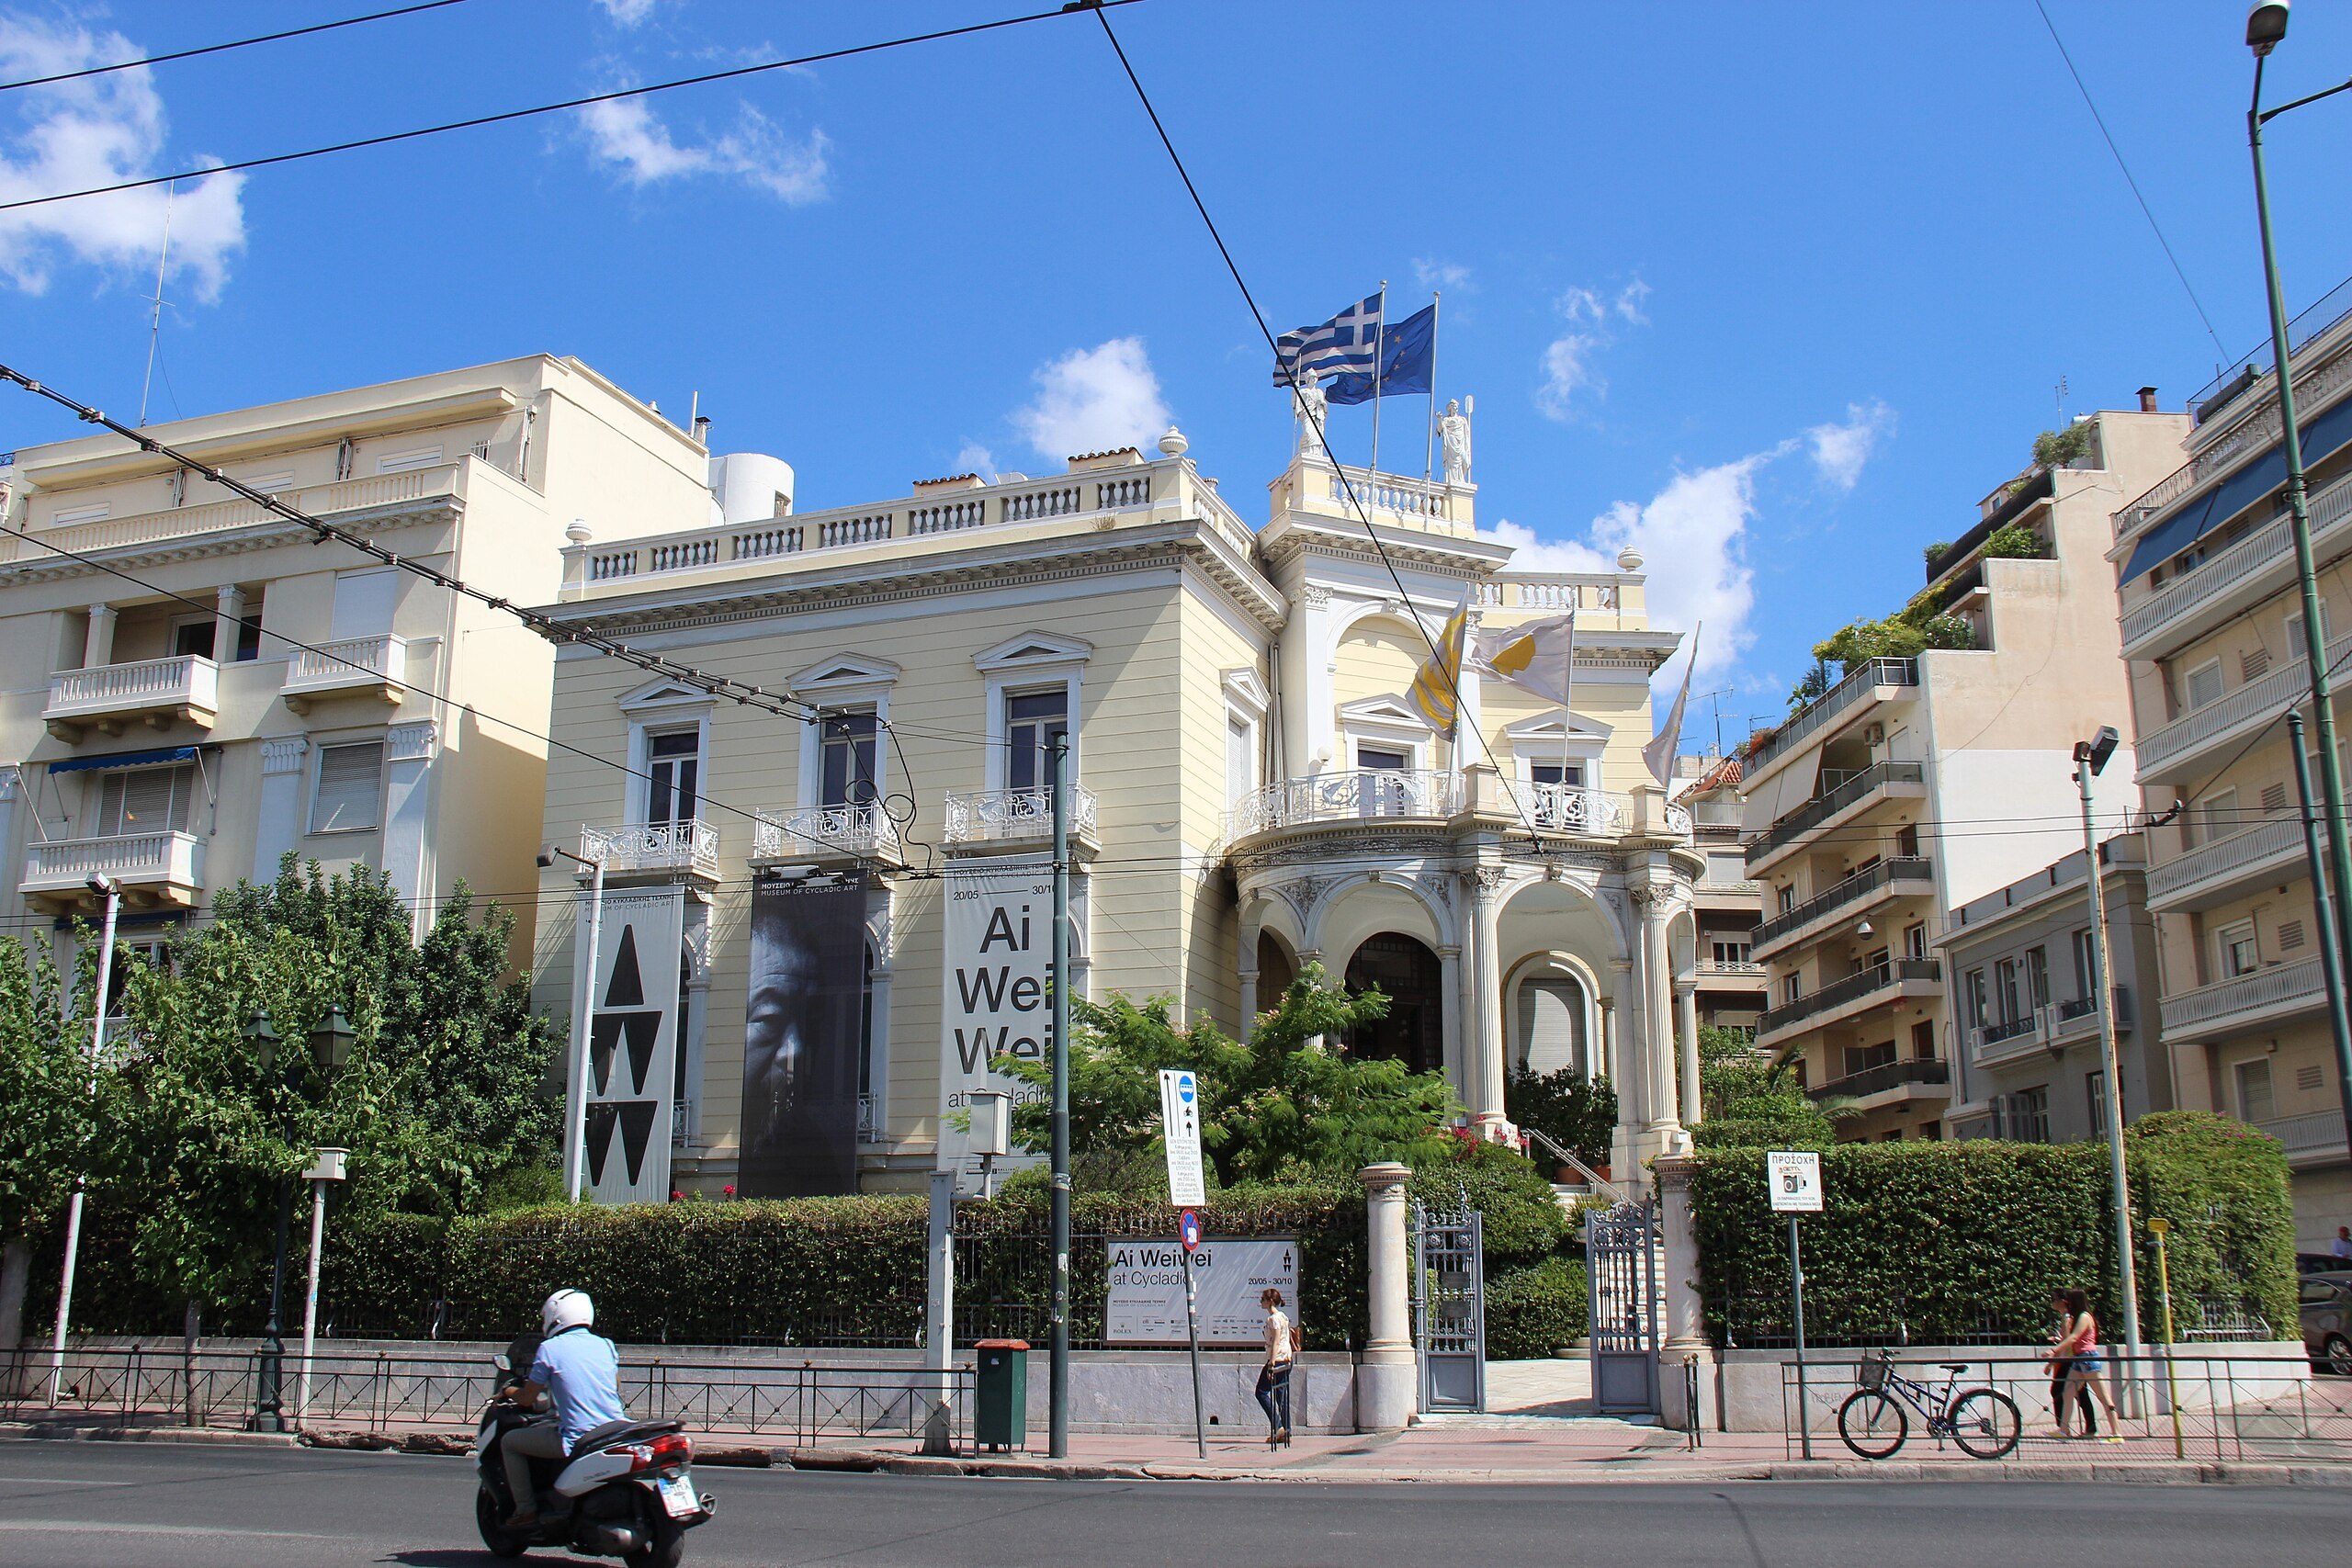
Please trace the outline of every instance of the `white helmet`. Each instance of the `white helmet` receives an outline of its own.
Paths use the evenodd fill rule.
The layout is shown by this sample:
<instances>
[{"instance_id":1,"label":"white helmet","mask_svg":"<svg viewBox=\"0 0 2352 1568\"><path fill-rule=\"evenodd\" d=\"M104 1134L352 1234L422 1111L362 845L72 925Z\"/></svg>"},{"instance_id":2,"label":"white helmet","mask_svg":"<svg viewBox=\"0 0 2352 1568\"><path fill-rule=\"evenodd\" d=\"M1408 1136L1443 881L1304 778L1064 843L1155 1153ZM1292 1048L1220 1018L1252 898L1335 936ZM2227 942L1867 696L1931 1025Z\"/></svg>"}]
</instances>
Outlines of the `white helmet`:
<instances>
[{"instance_id":1,"label":"white helmet","mask_svg":"<svg viewBox=\"0 0 2352 1568\"><path fill-rule=\"evenodd\" d=\"M551 1337L569 1329L594 1325L594 1314L593 1303L587 1292L569 1288L557 1291L545 1300L541 1314L543 1337Z\"/></svg>"}]
</instances>

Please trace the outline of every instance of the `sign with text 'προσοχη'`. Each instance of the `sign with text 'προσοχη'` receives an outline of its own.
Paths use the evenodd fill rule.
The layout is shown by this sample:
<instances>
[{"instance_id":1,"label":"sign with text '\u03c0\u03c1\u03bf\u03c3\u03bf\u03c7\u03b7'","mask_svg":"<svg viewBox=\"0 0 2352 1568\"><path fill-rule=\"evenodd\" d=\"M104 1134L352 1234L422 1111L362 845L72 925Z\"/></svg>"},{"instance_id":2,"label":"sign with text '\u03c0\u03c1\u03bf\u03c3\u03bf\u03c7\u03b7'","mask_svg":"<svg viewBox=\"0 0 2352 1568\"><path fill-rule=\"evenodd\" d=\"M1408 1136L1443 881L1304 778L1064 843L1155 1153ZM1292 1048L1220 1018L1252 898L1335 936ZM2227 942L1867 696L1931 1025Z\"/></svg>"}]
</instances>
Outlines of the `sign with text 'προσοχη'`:
<instances>
[{"instance_id":1,"label":"sign with text '\u03c0\u03c1\u03bf\u03c3\u03bf\u03c7\u03b7'","mask_svg":"<svg viewBox=\"0 0 2352 1568\"><path fill-rule=\"evenodd\" d=\"M1014 1106L1039 1099L1042 1091L994 1071L989 1065L999 1057L1041 1063L1050 1050L1053 870L1045 860L1023 859L950 868L943 879L945 897L939 1168L961 1171L978 1167L967 1152L968 1134L956 1127L972 1089L998 1089L1011 1094Z\"/></svg>"},{"instance_id":2,"label":"sign with text '\u03c0\u03c1\u03bf\u03c3\u03bf\u03c7\u03b7'","mask_svg":"<svg viewBox=\"0 0 2352 1568\"><path fill-rule=\"evenodd\" d=\"M1280 1291L1286 1312L1295 1322L1298 1309L1298 1248L1295 1238L1225 1240L1208 1238L1193 1252L1192 1264L1202 1343L1260 1344L1263 1341L1266 1311L1260 1303L1264 1290ZM1110 1345L1184 1344L1188 1339L1182 1243L1174 1237L1164 1239L1112 1238L1107 1241L1108 1278L1103 1338Z\"/></svg>"},{"instance_id":3,"label":"sign with text '\u03c0\u03c1\u03bf\u03c3\u03bf\u03c7\u03b7'","mask_svg":"<svg viewBox=\"0 0 2352 1568\"><path fill-rule=\"evenodd\" d=\"M1823 1212L1823 1200L1819 1153L1811 1151L1774 1151L1767 1153L1767 1170L1770 1206L1774 1213L1804 1213Z\"/></svg>"}]
</instances>

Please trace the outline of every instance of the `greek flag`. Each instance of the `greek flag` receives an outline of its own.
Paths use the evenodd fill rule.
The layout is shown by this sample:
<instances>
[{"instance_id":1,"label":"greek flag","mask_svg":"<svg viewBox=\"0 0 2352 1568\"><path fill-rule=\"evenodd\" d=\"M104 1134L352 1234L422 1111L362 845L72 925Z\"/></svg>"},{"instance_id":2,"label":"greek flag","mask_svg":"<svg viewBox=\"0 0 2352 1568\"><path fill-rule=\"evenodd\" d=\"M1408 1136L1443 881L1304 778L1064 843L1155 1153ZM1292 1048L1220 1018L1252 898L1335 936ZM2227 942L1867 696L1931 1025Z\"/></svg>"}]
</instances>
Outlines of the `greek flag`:
<instances>
[{"instance_id":1,"label":"greek flag","mask_svg":"<svg viewBox=\"0 0 2352 1568\"><path fill-rule=\"evenodd\" d=\"M1317 326L1301 328L1277 337L1273 385L1289 388L1329 376L1350 372L1373 373L1381 321L1381 296L1375 293Z\"/></svg>"}]
</instances>

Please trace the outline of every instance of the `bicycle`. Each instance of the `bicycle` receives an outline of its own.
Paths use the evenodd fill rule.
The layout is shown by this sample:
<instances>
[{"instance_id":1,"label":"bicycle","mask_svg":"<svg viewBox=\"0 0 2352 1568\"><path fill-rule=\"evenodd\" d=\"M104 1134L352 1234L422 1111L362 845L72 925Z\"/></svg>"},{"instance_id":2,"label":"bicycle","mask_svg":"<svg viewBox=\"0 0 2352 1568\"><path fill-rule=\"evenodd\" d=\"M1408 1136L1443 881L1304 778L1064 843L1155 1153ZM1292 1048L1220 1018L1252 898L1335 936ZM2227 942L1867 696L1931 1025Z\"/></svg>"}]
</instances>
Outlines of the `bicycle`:
<instances>
[{"instance_id":1,"label":"bicycle","mask_svg":"<svg viewBox=\"0 0 2352 1568\"><path fill-rule=\"evenodd\" d=\"M1967 1363L1940 1364L1947 1376L1939 1386L1912 1381L1895 1371L1892 1349L1862 1362L1858 1374L1859 1389L1840 1404L1837 1417L1841 1439L1858 1456L1871 1460L1887 1459L1902 1447L1909 1431L1905 1404L1920 1414L1929 1437L1951 1439L1965 1453L1983 1460L1998 1460L2017 1447L2023 1427L2019 1411L2011 1397L1987 1386L1954 1394L1953 1390Z\"/></svg>"}]
</instances>

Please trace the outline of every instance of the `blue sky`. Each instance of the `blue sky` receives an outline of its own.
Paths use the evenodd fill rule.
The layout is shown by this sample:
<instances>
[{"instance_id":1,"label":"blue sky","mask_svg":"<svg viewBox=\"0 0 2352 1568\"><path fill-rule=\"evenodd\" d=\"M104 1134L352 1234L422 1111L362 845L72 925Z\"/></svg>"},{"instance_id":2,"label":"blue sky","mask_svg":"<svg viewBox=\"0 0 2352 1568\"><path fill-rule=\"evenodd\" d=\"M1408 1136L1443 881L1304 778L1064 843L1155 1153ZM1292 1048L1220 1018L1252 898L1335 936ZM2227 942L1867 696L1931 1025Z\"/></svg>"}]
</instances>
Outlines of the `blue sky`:
<instances>
[{"instance_id":1,"label":"blue sky","mask_svg":"<svg viewBox=\"0 0 2352 1568\"><path fill-rule=\"evenodd\" d=\"M2111 160L2031 0L1947 5L1451 6L1295 0L1149 0L1114 18L1276 330L1320 319L1387 277L1400 308L1444 288L1440 395L1475 395L1480 515L1560 563L1642 546L1661 620L1708 623L1700 689L1720 687L1725 739L1780 709L1811 643L1852 616L1891 612L1919 584L1919 546L1955 535L2063 412L2126 405L2150 381L2170 408L2265 333L2243 132L2249 67L2236 5L2044 0L2219 333L2217 349ZM856 502L967 465L1044 472L1070 450L1181 423L1203 465L1253 517L1290 437L1264 349L1091 17L1080 17L527 122L218 179L179 195L153 416L199 412L544 349L579 355L679 417L697 391L721 449L770 450L796 464L805 507ZM106 85L0 94L0 190L11 196L282 150L1008 13L971 0L842 7L727 0L470 0L438 12L101 79ZM161 201L143 197L0 214L0 338L8 362L121 415L138 407ZM5 78L348 15L347 0L0 4ZM2274 124L2273 182L2290 306L2352 274L2352 210L2340 199L2351 96ZM2274 100L2352 74L2352 19L2307 3L2273 66ZM0 449L74 433L70 422L20 394L0 403ZM1421 406L1392 399L1384 407L1384 466L1418 469ZM1334 418L1343 457L1366 455L1368 409ZM1695 702L1685 739L1711 740L1716 704Z\"/></svg>"}]
</instances>

